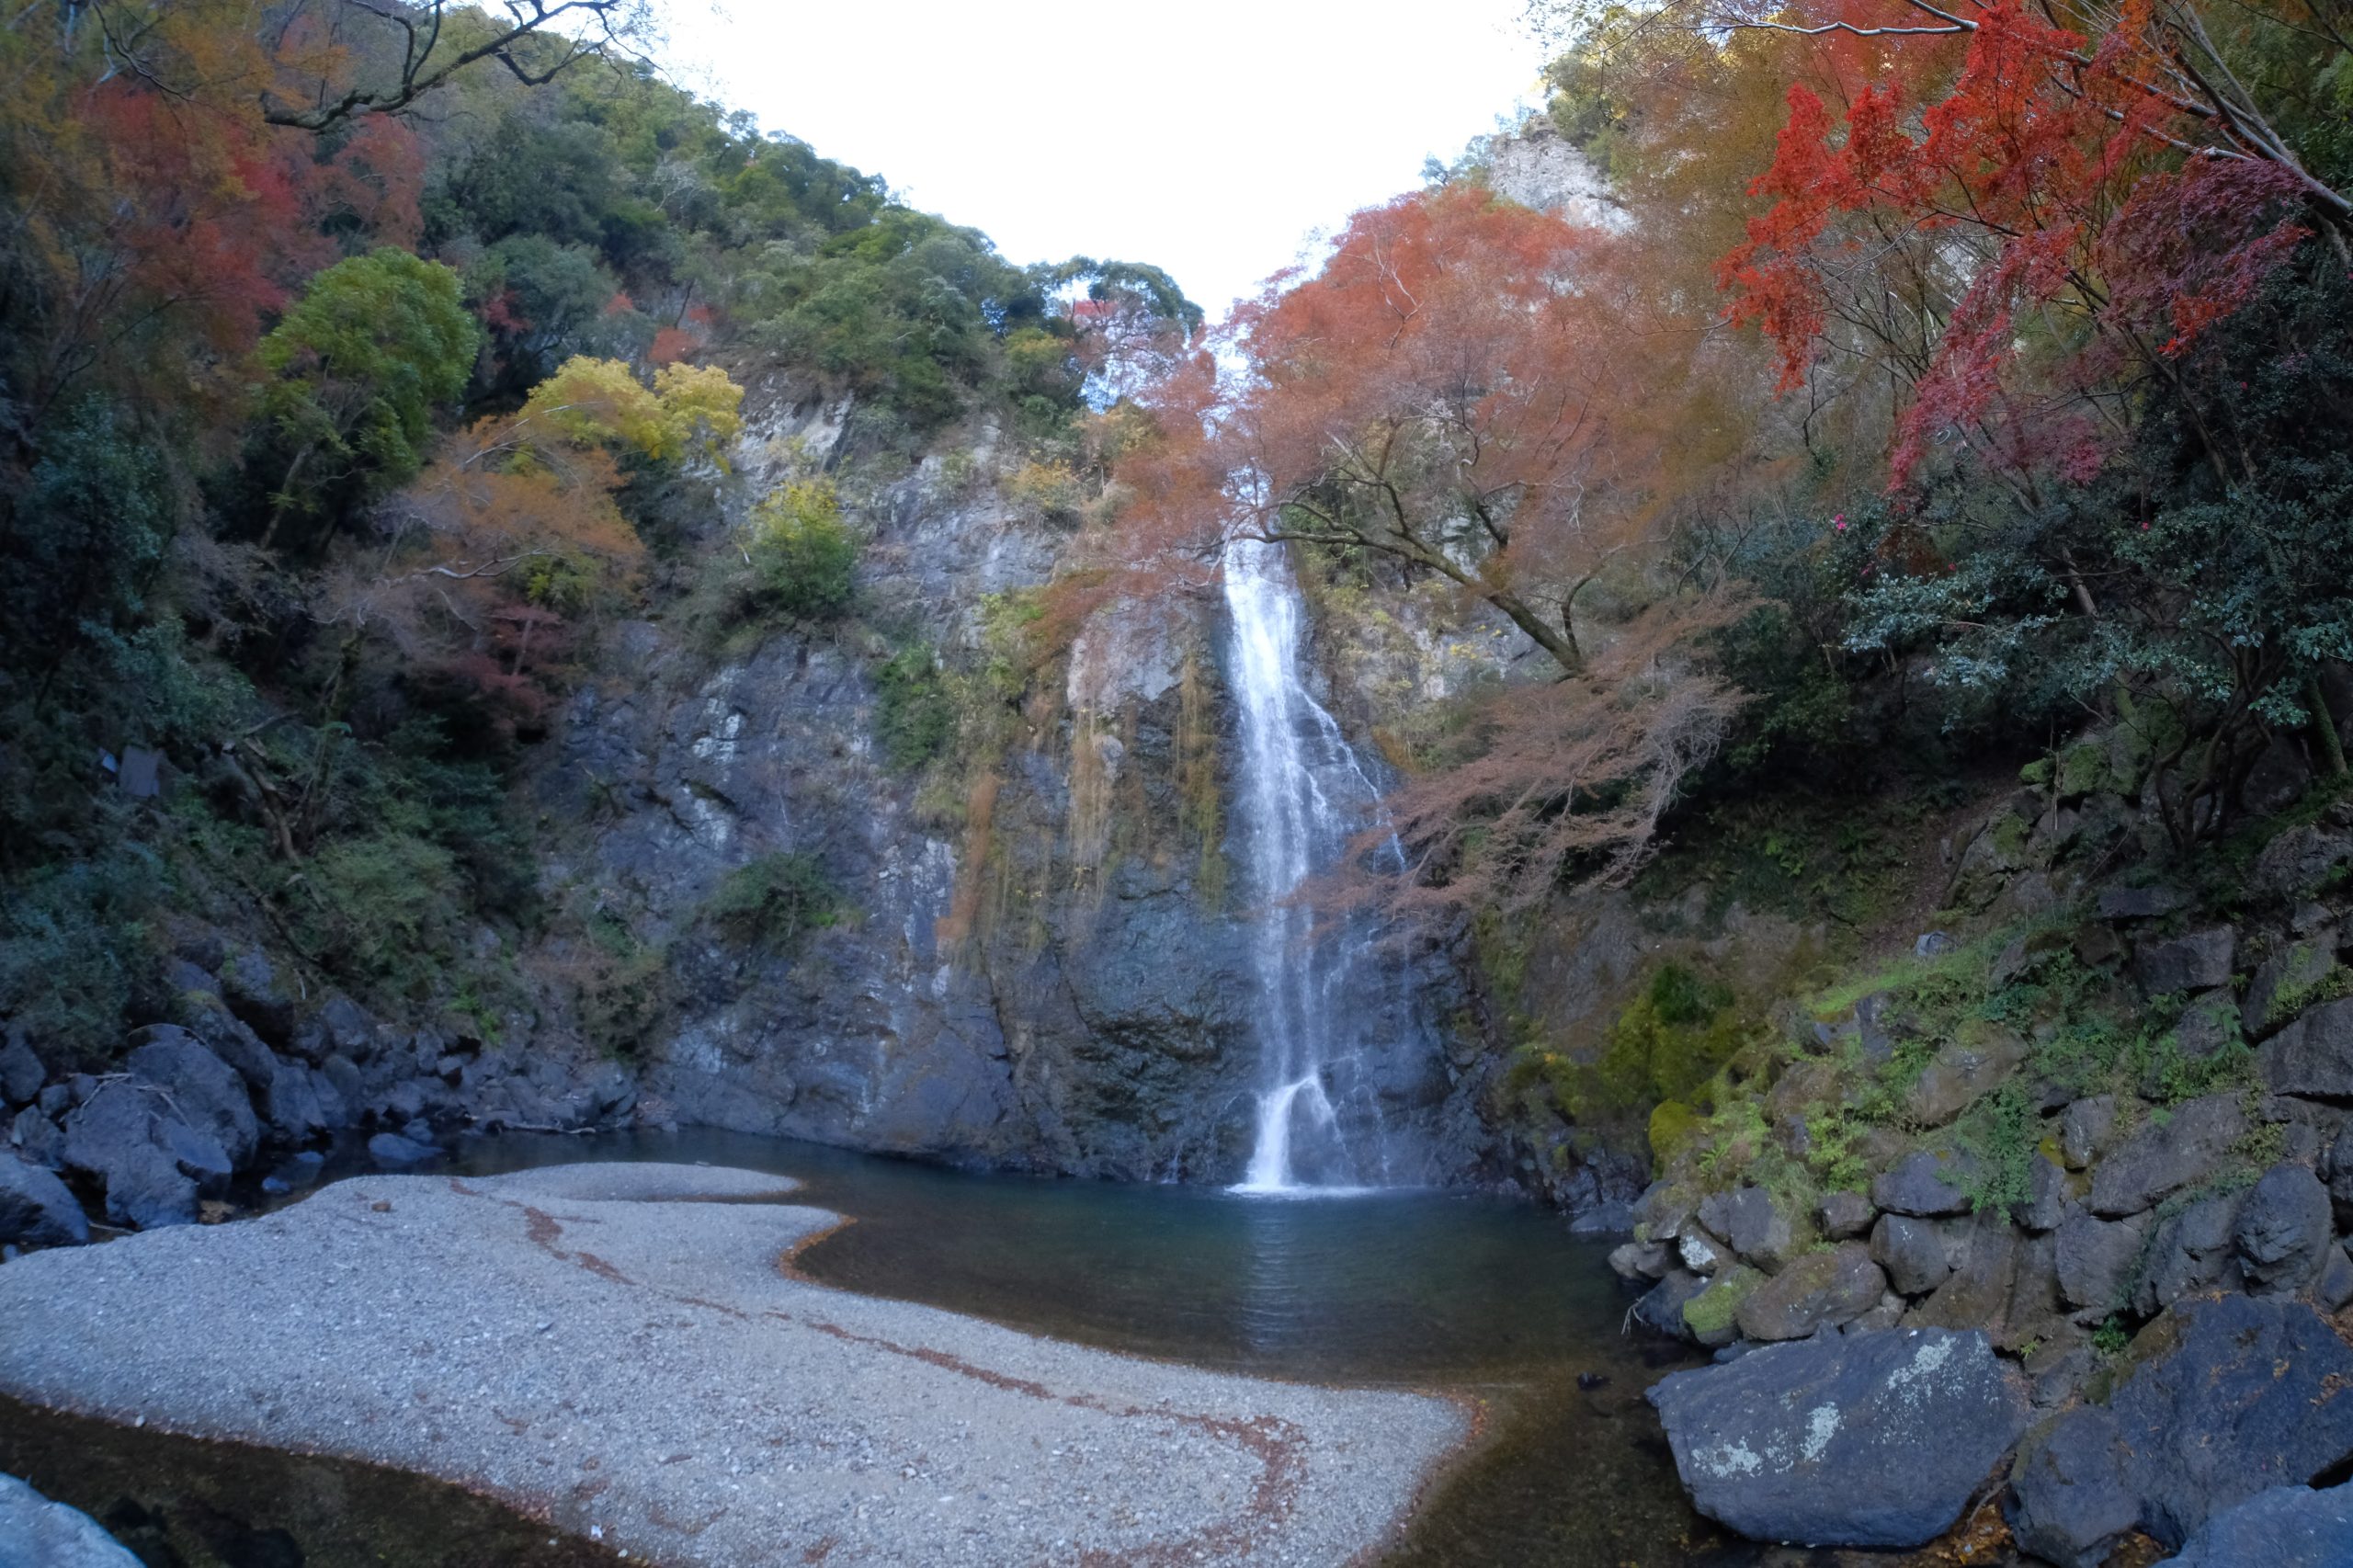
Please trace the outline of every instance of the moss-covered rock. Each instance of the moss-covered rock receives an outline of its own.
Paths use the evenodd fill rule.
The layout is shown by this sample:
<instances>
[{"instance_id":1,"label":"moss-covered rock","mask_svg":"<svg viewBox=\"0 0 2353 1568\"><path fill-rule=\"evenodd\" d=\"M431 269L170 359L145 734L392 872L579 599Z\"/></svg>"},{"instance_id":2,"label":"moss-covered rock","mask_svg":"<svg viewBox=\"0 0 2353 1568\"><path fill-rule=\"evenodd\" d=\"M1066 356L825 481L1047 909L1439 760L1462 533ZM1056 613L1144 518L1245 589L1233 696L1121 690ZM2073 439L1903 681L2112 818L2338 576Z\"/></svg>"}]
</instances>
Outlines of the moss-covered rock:
<instances>
[{"instance_id":1,"label":"moss-covered rock","mask_svg":"<svg viewBox=\"0 0 2353 1568\"><path fill-rule=\"evenodd\" d=\"M1756 1269L1737 1266L1716 1275L1703 1290L1682 1304L1683 1322L1688 1334L1703 1346L1717 1347L1729 1344L1738 1335L1737 1314L1744 1301L1765 1281L1765 1276Z\"/></svg>"}]
</instances>

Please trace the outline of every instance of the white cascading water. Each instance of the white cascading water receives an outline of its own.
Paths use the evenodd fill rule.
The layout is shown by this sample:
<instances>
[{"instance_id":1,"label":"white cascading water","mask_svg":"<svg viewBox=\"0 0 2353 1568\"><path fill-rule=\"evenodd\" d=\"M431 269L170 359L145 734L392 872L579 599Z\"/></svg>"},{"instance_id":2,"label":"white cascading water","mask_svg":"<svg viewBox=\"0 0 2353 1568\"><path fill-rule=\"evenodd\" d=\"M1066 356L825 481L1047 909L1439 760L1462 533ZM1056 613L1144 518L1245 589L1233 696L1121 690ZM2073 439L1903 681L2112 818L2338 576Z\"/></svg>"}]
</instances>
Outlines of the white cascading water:
<instances>
[{"instance_id":1,"label":"white cascading water","mask_svg":"<svg viewBox=\"0 0 2353 1568\"><path fill-rule=\"evenodd\" d=\"M1328 1192L1381 1182L1383 1150L1360 1147L1334 1102L1331 1077L1372 1042L1350 1037L1347 1020L1375 1016L1358 1004L1362 986L1386 984L1363 933L1348 929L1309 939L1314 913L1286 901L1312 876L1331 867L1350 835L1363 827L1379 794L1334 719L1300 679L1301 600L1280 546L1235 539L1224 552L1224 593L1233 625L1233 676L1240 710L1241 776L1237 802L1244 815L1249 903L1260 924L1256 948L1263 1066L1253 1149L1240 1192L1267 1194Z\"/></svg>"}]
</instances>

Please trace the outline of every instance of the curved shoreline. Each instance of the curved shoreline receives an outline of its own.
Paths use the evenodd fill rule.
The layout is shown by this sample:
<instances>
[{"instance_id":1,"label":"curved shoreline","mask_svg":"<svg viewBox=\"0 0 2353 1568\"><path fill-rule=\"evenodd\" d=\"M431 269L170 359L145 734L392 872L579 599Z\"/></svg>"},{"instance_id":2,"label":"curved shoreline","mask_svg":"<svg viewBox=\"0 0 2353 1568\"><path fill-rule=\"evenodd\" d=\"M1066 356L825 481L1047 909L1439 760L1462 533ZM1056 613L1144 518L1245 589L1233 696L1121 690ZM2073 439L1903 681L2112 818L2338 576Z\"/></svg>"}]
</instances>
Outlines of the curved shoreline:
<instances>
[{"instance_id":1,"label":"curved shoreline","mask_svg":"<svg viewBox=\"0 0 2353 1568\"><path fill-rule=\"evenodd\" d=\"M713 1563L977 1561L1346 1562L1380 1550L1474 1425L1452 1400L1390 1392L1333 1390L1204 1371L1051 1341L912 1303L864 1297L791 1277L780 1255L842 1222L833 1212L790 1205L791 1183L755 1172L641 1165L567 1166L475 1181L421 1176L354 1178L267 1218L228 1226L148 1233L95 1250L36 1255L0 1269L0 1312L16 1330L0 1348L0 1386L19 1398L197 1433L387 1463L468 1485L559 1525L664 1562Z\"/></svg>"}]
</instances>

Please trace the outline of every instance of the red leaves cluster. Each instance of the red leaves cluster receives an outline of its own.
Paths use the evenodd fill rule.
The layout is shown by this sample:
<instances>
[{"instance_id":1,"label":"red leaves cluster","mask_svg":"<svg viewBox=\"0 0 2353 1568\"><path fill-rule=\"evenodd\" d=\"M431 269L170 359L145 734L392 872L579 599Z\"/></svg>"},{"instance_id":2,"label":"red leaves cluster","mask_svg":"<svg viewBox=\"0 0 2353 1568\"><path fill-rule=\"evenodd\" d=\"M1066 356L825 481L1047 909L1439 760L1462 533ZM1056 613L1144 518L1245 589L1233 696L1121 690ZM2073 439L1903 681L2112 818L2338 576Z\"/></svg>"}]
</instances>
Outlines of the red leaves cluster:
<instances>
[{"instance_id":1,"label":"red leaves cluster","mask_svg":"<svg viewBox=\"0 0 2353 1568\"><path fill-rule=\"evenodd\" d=\"M1718 267L1718 284L1733 294L1731 319L1758 326L1780 350L1783 392L1807 377L1842 292L1873 288L1906 268L1913 278L1958 273L1949 293L1913 282L1934 323L1925 361L1904 365L1915 396L1897 430L1892 468L1900 484L1938 442L1958 433L1999 464L2096 464L2084 420L2059 413L2088 360L2027 390L2018 375L2018 339L2029 315L2054 310L2100 333L2145 332L2162 321L2161 349L2175 354L2244 303L2309 232L2292 220L2306 181L2274 164L2213 149L2181 156L2199 138L2197 119L2178 98L2151 85L2158 67L2147 0L2130 0L2097 41L2043 21L2012 0L1970 8L1967 38L1848 39L1831 55L1830 84L1848 103L1842 128L1812 85L1793 82L1773 162L1750 188L1772 202Z\"/></svg>"},{"instance_id":2,"label":"red leaves cluster","mask_svg":"<svg viewBox=\"0 0 2353 1568\"><path fill-rule=\"evenodd\" d=\"M18 226L7 238L18 297L10 303L37 316L17 375L37 408L92 377L167 401L195 387L220 390L294 285L342 254L338 233L401 244L415 238L423 159L415 134L395 120L371 119L331 142L309 133L266 125L250 101L201 93L171 92L130 72L89 85L73 80L73 62L58 60L55 79L27 74L0 108L0 154L11 164L10 183L40 196L22 204Z\"/></svg>"}]
</instances>

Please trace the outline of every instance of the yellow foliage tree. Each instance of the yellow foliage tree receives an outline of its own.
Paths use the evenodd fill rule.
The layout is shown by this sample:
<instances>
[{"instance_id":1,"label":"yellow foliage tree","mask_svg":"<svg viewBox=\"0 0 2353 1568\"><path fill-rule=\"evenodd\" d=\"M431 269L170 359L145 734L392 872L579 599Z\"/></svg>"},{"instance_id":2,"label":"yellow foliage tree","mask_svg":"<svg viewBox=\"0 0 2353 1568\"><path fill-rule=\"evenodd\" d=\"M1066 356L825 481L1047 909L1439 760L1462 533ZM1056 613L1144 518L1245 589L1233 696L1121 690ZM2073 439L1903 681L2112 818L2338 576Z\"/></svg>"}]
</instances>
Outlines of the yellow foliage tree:
<instances>
[{"instance_id":1,"label":"yellow foliage tree","mask_svg":"<svg viewBox=\"0 0 2353 1568\"><path fill-rule=\"evenodd\" d=\"M536 421L578 444L615 444L652 460L667 461L706 455L724 467L722 446L740 433L743 390L719 367L672 364L660 368L650 389L625 361L574 356L530 392L517 428Z\"/></svg>"}]
</instances>

